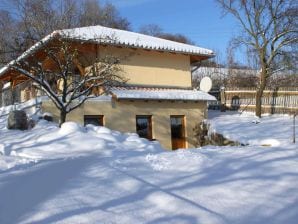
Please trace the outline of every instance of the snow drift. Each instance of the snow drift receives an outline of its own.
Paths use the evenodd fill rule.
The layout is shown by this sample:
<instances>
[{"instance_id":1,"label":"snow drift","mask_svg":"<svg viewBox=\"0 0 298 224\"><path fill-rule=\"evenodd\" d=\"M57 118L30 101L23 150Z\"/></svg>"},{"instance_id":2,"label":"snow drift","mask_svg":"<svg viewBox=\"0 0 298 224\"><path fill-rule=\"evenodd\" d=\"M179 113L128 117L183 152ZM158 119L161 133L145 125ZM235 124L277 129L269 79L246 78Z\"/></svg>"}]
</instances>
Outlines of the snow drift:
<instances>
[{"instance_id":1,"label":"snow drift","mask_svg":"<svg viewBox=\"0 0 298 224\"><path fill-rule=\"evenodd\" d=\"M9 131L4 127L5 119L0 116L0 223L173 223L212 223L216 224L237 223L280 223L295 224L298 219L298 150L288 139L289 130L287 117L269 117L258 123L258 128L253 128L248 114L245 118L236 115L228 115L216 115L211 121L214 128L238 139L259 143L244 147L217 147L211 146L190 150L180 150L172 152L163 150L157 142L150 142L131 133L122 133L105 128L89 125L84 127L72 122L65 123L60 130L55 123L41 121L30 131ZM270 137L280 143L273 146L259 146ZM260 131L262 126L270 124L276 128L267 129L270 133ZM283 130L278 136L276 129ZM223 127L232 128L228 130Z\"/></svg>"}]
</instances>

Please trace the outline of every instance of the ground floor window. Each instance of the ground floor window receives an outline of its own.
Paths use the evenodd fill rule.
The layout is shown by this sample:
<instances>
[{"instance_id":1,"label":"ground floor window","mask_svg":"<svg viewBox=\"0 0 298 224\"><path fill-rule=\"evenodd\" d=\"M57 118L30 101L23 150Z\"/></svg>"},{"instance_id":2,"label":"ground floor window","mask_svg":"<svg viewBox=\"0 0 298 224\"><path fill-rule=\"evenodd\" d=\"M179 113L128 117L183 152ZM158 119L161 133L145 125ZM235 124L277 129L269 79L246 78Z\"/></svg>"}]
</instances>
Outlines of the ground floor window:
<instances>
[{"instance_id":1,"label":"ground floor window","mask_svg":"<svg viewBox=\"0 0 298 224\"><path fill-rule=\"evenodd\" d=\"M170 116L171 129L171 133L172 149L184 148L186 147L185 136L185 116L183 115L172 115L174 116Z\"/></svg>"},{"instance_id":2,"label":"ground floor window","mask_svg":"<svg viewBox=\"0 0 298 224\"><path fill-rule=\"evenodd\" d=\"M150 115L137 115L136 118L136 131L138 135L142 138L146 138L150 140L152 140L152 116Z\"/></svg>"},{"instance_id":3,"label":"ground floor window","mask_svg":"<svg viewBox=\"0 0 298 224\"><path fill-rule=\"evenodd\" d=\"M84 126L88 125L86 124L91 124L97 126L104 126L104 116L102 115L85 115L84 118Z\"/></svg>"}]
</instances>

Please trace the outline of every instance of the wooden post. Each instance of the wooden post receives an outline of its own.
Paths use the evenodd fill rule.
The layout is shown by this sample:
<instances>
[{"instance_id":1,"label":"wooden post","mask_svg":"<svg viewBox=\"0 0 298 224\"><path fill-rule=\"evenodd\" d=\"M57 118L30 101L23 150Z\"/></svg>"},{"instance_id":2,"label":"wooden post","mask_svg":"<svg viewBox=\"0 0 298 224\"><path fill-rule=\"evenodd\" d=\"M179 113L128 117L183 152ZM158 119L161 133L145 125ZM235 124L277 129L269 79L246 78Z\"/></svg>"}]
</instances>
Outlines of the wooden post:
<instances>
[{"instance_id":1,"label":"wooden post","mask_svg":"<svg viewBox=\"0 0 298 224\"><path fill-rule=\"evenodd\" d=\"M220 108L221 112L225 112L226 110L226 106L225 91L225 87L221 87L220 89L220 93L221 103Z\"/></svg>"},{"instance_id":2,"label":"wooden post","mask_svg":"<svg viewBox=\"0 0 298 224\"><path fill-rule=\"evenodd\" d=\"M296 139L296 132L295 134L296 129L295 126L296 112L294 112L293 121L293 143L297 142L296 141L295 137Z\"/></svg>"},{"instance_id":3,"label":"wooden post","mask_svg":"<svg viewBox=\"0 0 298 224\"><path fill-rule=\"evenodd\" d=\"M15 100L14 94L13 90L14 92L14 87L13 89L14 85L13 87L14 83L12 79L10 82L9 91L9 101L8 105L13 105Z\"/></svg>"},{"instance_id":4,"label":"wooden post","mask_svg":"<svg viewBox=\"0 0 298 224\"><path fill-rule=\"evenodd\" d=\"M3 83L4 82L0 81L0 107L4 106L2 102L2 97L3 87Z\"/></svg>"}]
</instances>

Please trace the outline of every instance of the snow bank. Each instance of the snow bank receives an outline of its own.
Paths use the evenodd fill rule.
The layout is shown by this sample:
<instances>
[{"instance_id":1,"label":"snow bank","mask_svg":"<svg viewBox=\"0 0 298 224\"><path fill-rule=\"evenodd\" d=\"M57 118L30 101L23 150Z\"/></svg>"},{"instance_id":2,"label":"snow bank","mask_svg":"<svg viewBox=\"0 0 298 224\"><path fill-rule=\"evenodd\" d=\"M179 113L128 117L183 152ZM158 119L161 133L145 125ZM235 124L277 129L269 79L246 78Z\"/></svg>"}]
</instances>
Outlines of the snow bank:
<instances>
[{"instance_id":1,"label":"snow bank","mask_svg":"<svg viewBox=\"0 0 298 224\"><path fill-rule=\"evenodd\" d=\"M162 150L157 142L152 142L139 138L136 134L113 131L106 128L89 125L83 127L72 122L66 122L60 130L54 122L40 121L31 131L8 131L4 126L4 119L0 117L0 223L153 223L171 223L175 224L206 223L219 224L242 223L256 224L267 223L276 224L281 223L296 224L298 217L298 155L297 146L288 141L288 117L275 116L262 118L258 124L252 122L255 118L249 115L217 114L211 121L212 127L240 140L256 143L245 147L219 147L211 146L190 150L180 150L172 152Z\"/></svg>"},{"instance_id":2,"label":"snow bank","mask_svg":"<svg viewBox=\"0 0 298 224\"><path fill-rule=\"evenodd\" d=\"M222 112L212 111L209 116L211 119L210 123L211 127L210 132L216 132L221 134L225 137L231 140L255 146L274 146L272 147L284 146L292 143L293 135L293 116L285 115L264 115L260 118L255 117L253 113L248 113L250 112L240 114L239 112Z\"/></svg>"},{"instance_id":3,"label":"snow bank","mask_svg":"<svg viewBox=\"0 0 298 224\"><path fill-rule=\"evenodd\" d=\"M138 135L129 133L123 134L117 131L113 131L104 127L98 127L91 125L84 127L74 122L65 122L60 129L56 123L40 120L32 130L23 131L13 130L15 131L7 130L5 126L6 121L3 117L2 120L0 118L0 129L1 133L0 138L0 171L12 168L15 166L34 161L39 161L64 158L69 158L97 154L101 154L110 155L114 153L118 150L125 151L129 150L155 152L161 150L161 146L156 142L150 142L144 139L140 139Z\"/></svg>"},{"instance_id":4,"label":"snow bank","mask_svg":"<svg viewBox=\"0 0 298 224\"><path fill-rule=\"evenodd\" d=\"M91 153L79 156L75 154L70 157L64 156L59 159L44 160L26 161L22 166L20 161L17 169L9 170L0 174L0 223L171 223L175 224L186 223L206 223L219 224L242 223L282 223L293 224L297 222L298 194L297 190L298 180L298 157L297 152L293 146L288 145L282 148L274 147L206 147L192 151L180 150L174 152L160 151L147 151L150 143L144 148L133 134L122 135L124 141L119 145L115 144L110 148L100 149L92 143L93 147L97 150L111 153ZM127 144L134 143L134 147L129 148ZM70 140L74 141L78 136L73 136ZM73 150L65 146L64 150Z\"/></svg>"},{"instance_id":5,"label":"snow bank","mask_svg":"<svg viewBox=\"0 0 298 224\"><path fill-rule=\"evenodd\" d=\"M59 134L64 135L72 134L76 133L74 134L82 133L86 131L87 130L83 128L83 127L78 124L74 122L65 122L67 123L63 123L59 131L58 132Z\"/></svg>"}]
</instances>

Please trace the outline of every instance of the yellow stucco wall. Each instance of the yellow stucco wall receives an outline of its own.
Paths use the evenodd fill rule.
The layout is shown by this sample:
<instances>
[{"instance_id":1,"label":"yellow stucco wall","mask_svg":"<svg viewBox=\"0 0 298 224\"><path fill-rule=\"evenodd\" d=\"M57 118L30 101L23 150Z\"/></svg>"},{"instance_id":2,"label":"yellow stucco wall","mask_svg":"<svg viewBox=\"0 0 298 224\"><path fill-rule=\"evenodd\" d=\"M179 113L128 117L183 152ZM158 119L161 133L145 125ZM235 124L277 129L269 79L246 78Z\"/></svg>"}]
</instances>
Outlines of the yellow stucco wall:
<instances>
[{"instance_id":1,"label":"yellow stucco wall","mask_svg":"<svg viewBox=\"0 0 298 224\"><path fill-rule=\"evenodd\" d=\"M185 115L186 119L186 134L187 148L195 147L196 143L196 140L194 136L193 128L205 117L206 107L206 102L191 102L149 101L148 102L142 101L117 101L113 100L109 102L88 101L79 108L69 114L67 118L68 121L75 121L83 124L84 120L84 115L104 115L105 126L113 130L117 130L123 132L136 132L136 115L152 115L152 126L153 138L157 139L165 149L171 149L171 138L170 115ZM58 111L50 101L45 101L42 105L43 111L50 112L54 115L55 120L59 119Z\"/></svg>"},{"instance_id":2,"label":"yellow stucco wall","mask_svg":"<svg viewBox=\"0 0 298 224\"><path fill-rule=\"evenodd\" d=\"M171 115L184 115L186 122L186 147L190 148L195 147L196 143L193 130L195 126L205 117L206 106L206 102L158 101L131 101L127 100L119 101L113 99L111 102L93 101L88 101L83 105L68 115L67 120L75 121L83 124L84 120L84 115L104 115L105 126L111 129L123 132L136 132L136 115L152 115L152 126L153 138L158 140L165 149L172 149L170 118ZM187 88L191 87L190 55L176 54L166 52L162 52L107 46L100 46L85 51L84 55L82 55L82 64L87 70L93 59L97 57L105 57L111 55L120 58L120 65L124 71L123 75L128 79L128 84L151 86L173 86ZM59 116L58 111L51 102L47 101L43 103L43 111L50 112L54 115L54 119L58 122Z\"/></svg>"},{"instance_id":3,"label":"yellow stucco wall","mask_svg":"<svg viewBox=\"0 0 298 224\"><path fill-rule=\"evenodd\" d=\"M165 52L149 51L148 50L136 49L119 48L110 46L102 47L104 46L98 46L97 57L104 57L107 55L112 55L120 58L120 63L124 73L123 75L127 78L129 84L143 85L164 86L191 87L190 57L189 55L177 54ZM89 58L95 58L95 52L89 54Z\"/></svg>"}]
</instances>

